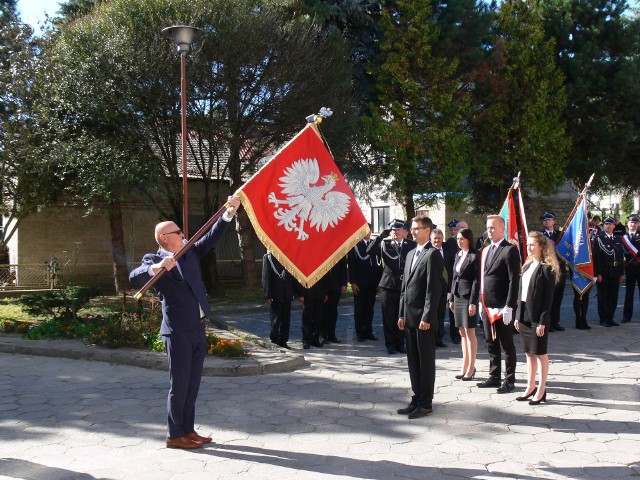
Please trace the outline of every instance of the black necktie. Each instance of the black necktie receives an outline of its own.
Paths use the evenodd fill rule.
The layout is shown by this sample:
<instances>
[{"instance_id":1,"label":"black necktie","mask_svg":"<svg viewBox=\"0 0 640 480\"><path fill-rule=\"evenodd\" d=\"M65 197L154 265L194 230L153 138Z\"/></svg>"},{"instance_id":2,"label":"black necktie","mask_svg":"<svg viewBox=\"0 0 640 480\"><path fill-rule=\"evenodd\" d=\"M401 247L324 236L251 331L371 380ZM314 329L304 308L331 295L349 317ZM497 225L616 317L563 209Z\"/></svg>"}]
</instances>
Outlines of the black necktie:
<instances>
[{"instance_id":1,"label":"black necktie","mask_svg":"<svg viewBox=\"0 0 640 480\"><path fill-rule=\"evenodd\" d=\"M496 247L492 244L491 244L485 260L485 271L491 263L492 260L495 253Z\"/></svg>"}]
</instances>

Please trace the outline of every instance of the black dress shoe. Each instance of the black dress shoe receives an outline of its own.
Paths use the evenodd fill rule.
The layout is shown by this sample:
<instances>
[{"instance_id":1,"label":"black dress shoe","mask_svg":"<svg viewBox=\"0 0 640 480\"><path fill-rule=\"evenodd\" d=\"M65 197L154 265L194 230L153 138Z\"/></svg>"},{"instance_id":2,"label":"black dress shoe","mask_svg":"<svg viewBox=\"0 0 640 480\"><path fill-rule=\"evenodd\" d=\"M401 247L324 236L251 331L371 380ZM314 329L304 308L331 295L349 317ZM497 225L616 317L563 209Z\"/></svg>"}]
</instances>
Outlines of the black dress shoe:
<instances>
[{"instance_id":1,"label":"black dress shoe","mask_svg":"<svg viewBox=\"0 0 640 480\"><path fill-rule=\"evenodd\" d=\"M592 328L587 324L578 324L577 326L576 324L576 329L583 330L587 330Z\"/></svg>"},{"instance_id":2,"label":"black dress shoe","mask_svg":"<svg viewBox=\"0 0 640 480\"><path fill-rule=\"evenodd\" d=\"M332 336L326 339L332 343L341 343L341 339L340 341L336 336Z\"/></svg>"},{"instance_id":3,"label":"black dress shoe","mask_svg":"<svg viewBox=\"0 0 640 480\"><path fill-rule=\"evenodd\" d=\"M316 340L309 342L309 344L314 347L321 348L324 346L323 343L317 340Z\"/></svg>"},{"instance_id":4,"label":"black dress shoe","mask_svg":"<svg viewBox=\"0 0 640 480\"><path fill-rule=\"evenodd\" d=\"M556 331L565 331L565 328L558 324L554 325L555 332Z\"/></svg>"},{"instance_id":5,"label":"black dress shoe","mask_svg":"<svg viewBox=\"0 0 640 480\"><path fill-rule=\"evenodd\" d=\"M406 415L412 412L416 409L416 405L412 403L410 403L407 407L401 408L397 410L397 413L402 415Z\"/></svg>"},{"instance_id":6,"label":"black dress shoe","mask_svg":"<svg viewBox=\"0 0 640 480\"><path fill-rule=\"evenodd\" d=\"M624 318L619 322L622 323L629 323L630 321L630 319L626 319Z\"/></svg>"},{"instance_id":7,"label":"black dress shoe","mask_svg":"<svg viewBox=\"0 0 640 480\"><path fill-rule=\"evenodd\" d=\"M396 354L397 352L396 348L392 346L388 346L390 347L387 347L388 354Z\"/></svg>"},{"instance_id":8,"label":"black dress shoe","mask_svg":"<svg viewBox=\"0 0 640 480\"><path fill-rule=\"evenodd\" d=\"M529 405L538 405L542 402L545 402L546 404L546 394L547 392L545 391L542 397L538 400L530 400L529 403L528 401Z\"/></svg>"},{"instance_id":9,"label":"black dress shoe","mask_svg":"<svg viewBox=\"0 0 640 480\"><path fill-rule=\"evenodd\" d=\"M503 394L504 393L508 393L512 392L515 388L514 382L510 382L505 380L502 384L497 390L497 393Z\"/></svg>"},{"instance_id":10,"label":"black dress shoe","mask_svg":"<svg viewBox=\"0 0 640 480\"><path fill-rule=\"evenodd\" d=\"M612 326L608 323L610 322L601 322L600 325L604 327L610 327Z\"/></svg>"},{"instance_id":11,"label":"black dress shoe","mask_svg":"<svg viewBox=\"0 0 640 480\"><path fill-rule=\"evenodd\" d=\"M278 345L280 345L280 347L290 350L293 348L291 347L285 342L282 342Z\"/></svg>"},{"instance_id":12,"label":"black dress shoe","mask_svg":"<svg viewBox=\"0 0 640 480\"><path fill-rule=\"evenodd\" d=\"M501 386L500 380L492 378L490 378L482 382L477 383L477 387L482 388L488 388L497 387Z\"/></svg>"},{"instance_id":13,"label":"black dress shoe","mask_svg":"<svg viewBox=\"0 0 640 480\"><path fill-rule=\"evenodd\" d=\"M414 410L410 413L408 414L408 418L411 419L415 419L427 416L432 414L433 412L432 408L425 408L420 406L416 406Z\"/></svg>"},{"instance_id":14,"label":"black dress shoe","mask_svg":"<svg viewBox=\"0 0 640 480\"><path fill-rule=\"evenodd\" d=\"M436 342L436 347L442 348L446 348L448 346L441 341L437 341L439 342Z\"/></svg>"},{"instance_id":15,"label":"black dress shoe","mask_svg":"<svg viewBox=\"0 0 640 480\"><path fill-rule=\"evenodd\" d=\"M369 340L376 341L379 339L372 333L371 334L365 335L365 337L364 338Z\"/></svg>"},{"instance_id":16,"label":"black dress shoe","mask_svg":"<svg viewBox=\"0 0 640 480\"><path fill-rule=\"evenodd\" d=\"M303 349L310 349L310 346L309 342L304 341L303 344Z\"/></svg>"},{"instance_id":17,"label":"black dress shoe","mask_svg":"<svg viewBox=\"0 0 640 480\"><path fill-rule=\"evenodd\" d=\"M619 324L613 320L610 320L609 323L610 326L619 326Z\"/></svg>"},{"instance_id":18,"label":"black dress shoe","mask_svg":"<svg viewBox=\"0 0 640 480\"><path fill-rule=\"evenodd\" d=\"M366 340L364 336L357 336L357 341L360 342L364 342Z\"/></svg>"}]
</instances>

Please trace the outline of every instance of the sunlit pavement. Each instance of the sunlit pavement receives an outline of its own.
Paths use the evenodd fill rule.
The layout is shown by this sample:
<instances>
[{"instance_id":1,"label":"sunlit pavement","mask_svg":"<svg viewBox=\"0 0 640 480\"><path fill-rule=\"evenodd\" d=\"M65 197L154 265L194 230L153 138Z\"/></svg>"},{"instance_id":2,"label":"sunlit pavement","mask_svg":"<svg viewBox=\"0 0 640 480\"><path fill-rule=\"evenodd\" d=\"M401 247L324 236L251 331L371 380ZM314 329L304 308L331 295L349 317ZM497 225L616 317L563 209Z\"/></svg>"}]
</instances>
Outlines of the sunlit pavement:
<instances>
[{"instance_id":1,"label":"sunlit pavement","mask_svg":"<svg viewBox=\"0 0 640 480\"><path fill-rule=\"evenodd\" d=\"M590 332L573 329L572 295L568 289L563 306L565 331L552 333L549 341L551 362L547 404L533 406L514 400L525 388L525 363L519 345L517 391L504 395L453 379L462 362L459 347L445 338L448 348L438 349L436 391L433 416L411 421L395 412L409 400L409 380L404 356L386 354L378 316L375 321L378 341L357 342L354 337L351 302L347 298L341 303L338 336L344 343L303 351L300 342L299 307L294 310L291 345L303 353L310 366L292 372L240 377L203 377L197 409L198 432L213 435L214 443L195 451L168 450L164 445L165 406L168 372L97 362L0 353L0 479L272 479L283 478L428 479L437 478L522 479L638 479L640 475L640 308L636 302L634 322L611 328L598 327L595 299L591 299ZM241 330L268 337L268 316L264 307L217 311L216 317ZM479 343L478 380L485 379L489 366L483 339ZM616 317L621 317L621 300Z\"/></svg>"}]
</instances>

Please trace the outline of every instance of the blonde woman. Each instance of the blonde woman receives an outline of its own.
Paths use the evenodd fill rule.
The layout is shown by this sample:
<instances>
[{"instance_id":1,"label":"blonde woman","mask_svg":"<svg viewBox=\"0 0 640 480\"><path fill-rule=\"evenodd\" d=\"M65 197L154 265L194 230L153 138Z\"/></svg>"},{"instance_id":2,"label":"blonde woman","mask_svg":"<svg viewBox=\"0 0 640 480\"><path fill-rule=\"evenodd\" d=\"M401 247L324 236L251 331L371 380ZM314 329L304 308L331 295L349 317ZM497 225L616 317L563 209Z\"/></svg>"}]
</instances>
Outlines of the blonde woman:
<instances>
[{"instance_id":1,"label":"blonde woman","mask_svg":"<svg viewBox=\"0 0 640 480\"><path fill-rule=\"evenodd\" d=\"M560 268L555 251L555 246L541 233L536 231L529 234L527 240L528 259L523 266L518 298L518 304L515 320L515 327L520 334L521 343L527 358L528 383L527 388L523 395L516 398L519 402L530 399L529 405L538 405L542 402L546 402L546 383L549 365L547 350L547 345L550 322L550 312L553 300L555 286L560 276ZM539 373L539 379L537 388L535 382L537 373Z\"/></svg>"}]
</instances>

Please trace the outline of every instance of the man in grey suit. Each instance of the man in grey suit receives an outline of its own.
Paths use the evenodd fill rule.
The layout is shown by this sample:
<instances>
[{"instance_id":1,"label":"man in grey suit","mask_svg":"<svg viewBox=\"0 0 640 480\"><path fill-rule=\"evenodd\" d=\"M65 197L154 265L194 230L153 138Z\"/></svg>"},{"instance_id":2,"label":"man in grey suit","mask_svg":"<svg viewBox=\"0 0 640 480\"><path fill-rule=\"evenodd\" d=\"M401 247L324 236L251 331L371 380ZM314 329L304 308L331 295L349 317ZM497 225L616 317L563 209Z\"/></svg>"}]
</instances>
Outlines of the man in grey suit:
<instances>
[{"instance_id":1,"label":"man in grey suit","mask_svg":"<svg viewBox=\"0 0 640 480\"><path fill-rule=\"evenodd\" d=\"M407 407L397 410L398 414L407 414L409 419L419 418L431 414L435 380L435 353L438 324L438 307L442 297L444 263L442 255L435 249L431 247L429 240L433 224L430 218L425 216L417 216L412 219L411 232L418 246L408 254L402 282L398 328L405 333L408 366L413 394L411 401Z\"/></svg>"},{"instance_id":2,"label":"man in grey suit","mask_svg":"<svg viewBox=\"0 0 640 480\"><path fill-rule=\"evenodd\" d=\"M505 223L504 219L497 215L487 216L487 233L491 243L481 250L481 288L480 292L483 305L480 313L483 321L490 362L489 378L482 382L478 383L478 387L483 388L497 387L497 393L508 393L514 390L516 362L516 352L513 340L513 326L512 322L513 312L517 304L517 296L520 278L520 258L517 248L504 239ZM504 380L501 385L501 346L505 353L505 365L506 369ZM489 315L495 319L492 325Z\"/></svg>"}]
</instances>

